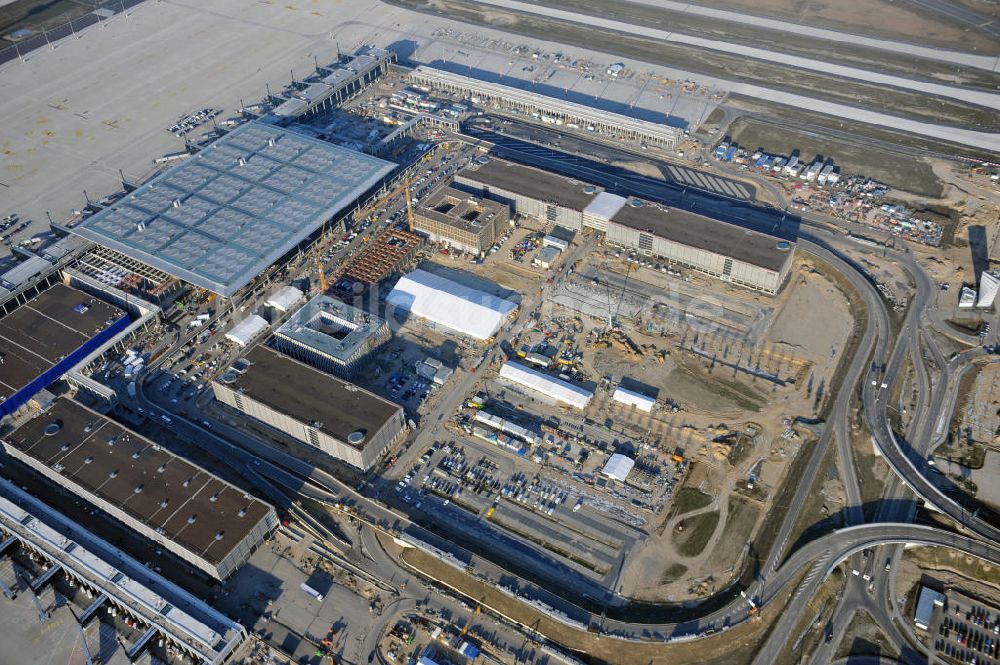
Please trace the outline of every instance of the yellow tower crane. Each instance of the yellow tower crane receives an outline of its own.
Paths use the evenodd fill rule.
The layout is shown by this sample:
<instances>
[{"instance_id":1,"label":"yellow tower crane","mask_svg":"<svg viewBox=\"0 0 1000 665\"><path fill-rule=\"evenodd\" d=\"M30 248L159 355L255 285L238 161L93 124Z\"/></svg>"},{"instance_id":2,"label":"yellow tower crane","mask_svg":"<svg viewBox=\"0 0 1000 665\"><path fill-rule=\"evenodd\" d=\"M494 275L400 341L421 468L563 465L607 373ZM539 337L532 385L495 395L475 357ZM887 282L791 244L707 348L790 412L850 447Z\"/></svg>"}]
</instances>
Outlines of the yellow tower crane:
<instances>
[{"instance_id":1,"label":"yellow tower crane","mask_svg":"<svg viewBox=\"0 0 1000 665\"><path fill-rule=\"evenodd\" d=\"M404 187L406 206L407 211L408 229L409 233L413 233L413 226L414 228L413 218L412 203L410 187L409 175L406 175L404 182Z\"/></svg>"}]
</instances>

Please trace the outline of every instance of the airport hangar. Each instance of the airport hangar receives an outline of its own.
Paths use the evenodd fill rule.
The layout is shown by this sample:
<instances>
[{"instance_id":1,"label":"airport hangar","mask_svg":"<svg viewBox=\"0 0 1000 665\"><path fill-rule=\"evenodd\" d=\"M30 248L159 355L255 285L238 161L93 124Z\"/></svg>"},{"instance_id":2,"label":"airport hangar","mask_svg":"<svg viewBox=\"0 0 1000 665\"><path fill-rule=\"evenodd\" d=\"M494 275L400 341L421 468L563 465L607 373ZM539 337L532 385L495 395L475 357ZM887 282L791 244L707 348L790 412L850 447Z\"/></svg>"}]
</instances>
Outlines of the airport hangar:
<instances>
[{"instance_id":1,"label":"airport hangar","mask_svg":"<svg viewBox=\"0 0 1000 665\"><path fill-rule=\"evenodd\" d=\"M402 407L357 386L283 355L272 349L259 345L245 356L245 363L236 362L228 371L212 383L215 398L220 402L362 471L368 471L405 432L405 419ZM243 369L236 368L242 364L248 366Z\"/></svg>"},{"instance_id":2,"label":"airport hangar","mask_svg":"<svg viewBox=\"0 0 1000 665\"><path fill-rule=\"evenodd\" d=\"M259 121L243 124L192 156L71 229L76 234L192 284L229 298L254 278L366 194L382 185L396 164Z\"/></svg>"},{"instance_id":3,"label":"airport hangar","mask_svg":"<svg viewBox=\"0 0 1000 665\"><path fill-rule=\"evenodd\" d=\"M491 157L484 163L475 163L455 175L454 184L457 188L510 205L513 212L533 217L573 230L589 228L606 233L606 242L649 256L655 256L724 281L769 294L777 293L789 271L794 247L789 241L708 217L634 198L629 199L603 191L598 187L535 168Z\"/></svg>"},{"instance_id":4,"label":"airport hangar","mask_svg":"<svg viewBox=\"0 0 1000 665\"><path fill-rule=\"evenodd\" d=\"M62 488L68 490L211 577L222 581L240 567L279 523L273 508L138 434L68 398L58 398L50 408L3 437L0 443L8 454Z\"/></svg>"}]
</instances>

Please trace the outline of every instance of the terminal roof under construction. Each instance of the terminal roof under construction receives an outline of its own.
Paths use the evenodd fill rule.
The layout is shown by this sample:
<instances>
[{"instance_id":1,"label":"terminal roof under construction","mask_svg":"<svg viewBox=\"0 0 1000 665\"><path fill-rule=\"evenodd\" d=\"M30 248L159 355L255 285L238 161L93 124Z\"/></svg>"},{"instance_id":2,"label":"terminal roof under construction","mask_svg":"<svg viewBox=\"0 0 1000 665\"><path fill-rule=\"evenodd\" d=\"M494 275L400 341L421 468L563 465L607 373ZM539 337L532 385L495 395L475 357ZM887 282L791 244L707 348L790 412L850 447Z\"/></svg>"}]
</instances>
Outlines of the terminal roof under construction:
<instances>
[{"instance_id":1,"label":"terminal roof under construction","mask_svg":"<svg viewBox=\"0 0 1000 665\"><path fill-rule=\"evenodd\" d=\"M38 390L53 382L91 351L126 327L129 321L128 316L121 309L86 293L61 284L55 284L30 301L22 305L0 320L0 416L17 409Z\"/></svg>"},{"instance_id":2,"label":"terminal roof under construction","mask_svg":"<svg viewBox=\"0 0 1000 665\"><path fill-rule=\"evenodd\" d=\"M49 410L37 416L4 437L3 444L7 452L71 491L118 517L128 526L171 549L176 547L190 554L177 553L188 560L205 560L215 567L243 544L244 538L264 520L276 521L272 508L206 471L163 449L158 445L72 400L60 397Z\"/></svg>"},{"instance_id":3,"label":"terminal roof under construction","mask_svg":"<svg viewBox=\"0 0 1000 665\"><path fill-rule=\"evenodd\" d=\"M472 288L438 275L418 269L402 277L385 300L391 306L481 341L490 338L497 332L509 314L518 307L515 303Z\"/></svg>"},{"instance_id":4,"label":"terminal roof under construction","mask_svg":"<svg viewBox=\"0 0 1000 665\"><path fill-rule=\"evenodd\" d=\"M377 184L396 167L392 163L261 122L250 122L231 131L181 164L175 166L72 229L74 233L121 252L190 283L227 297L232 295L264 269Z\"/></svg>"}]
</instances>

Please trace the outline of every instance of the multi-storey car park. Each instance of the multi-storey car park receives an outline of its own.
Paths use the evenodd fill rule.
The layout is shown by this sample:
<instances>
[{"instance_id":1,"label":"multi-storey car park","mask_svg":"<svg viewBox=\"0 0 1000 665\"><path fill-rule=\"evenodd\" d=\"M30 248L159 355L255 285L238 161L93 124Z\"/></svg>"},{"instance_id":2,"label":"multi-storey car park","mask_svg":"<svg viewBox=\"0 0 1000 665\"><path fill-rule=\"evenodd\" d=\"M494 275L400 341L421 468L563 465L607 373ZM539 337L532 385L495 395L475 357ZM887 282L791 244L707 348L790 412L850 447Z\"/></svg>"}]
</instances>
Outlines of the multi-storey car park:
<instances>
[{"instance_id":1,"label":"multi-storey car park","mask_svg":"<svg viewBox=\"0 0 1000 665\"><path fill-rule=\"evenodd\" d=\"M509 207L497 201L474 197L466 192L447 186L431 194L414 212L414 230L427 234L432 242L442 243L459 250L479 255L485 253L504 232L507 228L510 216Z\"/></svg>"},{"instance_id":2,"label":"multi-storey car park","mask_svg":"<svg viewBox=\"0 0 1000 665\"><path fill-rule=\"evenodd\" d=\"M42 595L47 586L58 586L64 600L77 608L73 615L81 629L108 612L134 622L138 637L126 643L116 635L130 662L143 662L144 653L152 655L160 662L178 657L205 665L223 665L248 636L244 627L221 614L207 603L175 585L116 547L5 479L0 479L0 562L11 563L21 554L44 564L45 570L29 581L28 593ZM10 596L18 592L0 578L0 588ZM28 654L21 654L22 661L32 660Z\"/></svg>"},{"instance_id":3,"label":"multi-storey car park","mask_svg":"<svg viewBox=\"0 0 1000 665\"><path fill-rule=\"evenodd\" d=\"M60 487L65 488L209 576L224 580L245 562L277 525L275 509L197 466L169 452L161 446L70 399L60 398L47 410L0 439L5 451Z\"/></svg>"},{"instance_id":4,"label":"multi-storey car park","mask_svg":"<svg viewBox=\"0 0 1000 665\"><path fill-rule=\"evenodd\" d=\"M405 431L405 419L402 407L352 384L262 346L257 346L245 358L247 369L234 367L212 384L216 399L223 403L332 457L364 471L370 469L387 450L398 441Z\"/></svg>"},{"instance_id":5,"label":"multi-storey car park","mask_svg":"<svg viewBox=\"0 0 1000 665\"><path fill-rule=\"evenodd\" d=\"M374 350L390 338L390 331L386 321L375 315L324 295L320 294L309 301L289 318L274 334L272 340L273 345L281 351L325 371L347 378L354 374L369 358Z\"/></svg>"},{"instance_id":6,"label":"multi-storey car park","mask_svg":"<svg viewBox=\"0 0 1000 665\"><path fill-rule=\"evenodd\" d=\"M455 175L456 186L478 195L506 203L517 213L537 218L571 230L589 228L606 233L606 241L647 256L655 256L721 280L770 294L777 294L789 270L794 247L789 241L715 219L633 198L629 199L603 191L598 187L538 169L491 157L484 163L476 163Z\"/></svg>"},{"instance_id":7,"label":"multi-storey car park","mask_svg":"<svg viewBox=\"0 0 1000 665\"><path fill-rule=\"evenodd\" d=\"M57 282L25 302L13 303L0 319L0 417L14 413L44 388L54 382L97 350L127 329L131 320L125 311L94 296Z\"/></svg>"},{"instance_id":8,"label":"multi-storey car park","mask_svg":"<svg viewBox=\"0 0 1000 665\"><path fill-rule=\"evenodd\" d=\"M192 156L71 229L75 233L199 287L229 297L368 192L378 187L396 166L389 162L258 121L240 126Z\"/></svg>"},{"instance_id":9,"label":"multi-storey car park","mask_svg":"<svg viewBox=\"0 0 1000 665\"><path fill-rule=\"evenodd\" d=\"M609 109L601 109L515 87L421 65L415 68L410 75L410 80L415 87L446 92L470 99L473 103L527 115L534 115L543 121L573 128L582 128L640 141L669 149L675 147L683 137L682 130L665 124L637 118ZM622 112L628 109L623 105Z\"/></svg>"}]
</instances>

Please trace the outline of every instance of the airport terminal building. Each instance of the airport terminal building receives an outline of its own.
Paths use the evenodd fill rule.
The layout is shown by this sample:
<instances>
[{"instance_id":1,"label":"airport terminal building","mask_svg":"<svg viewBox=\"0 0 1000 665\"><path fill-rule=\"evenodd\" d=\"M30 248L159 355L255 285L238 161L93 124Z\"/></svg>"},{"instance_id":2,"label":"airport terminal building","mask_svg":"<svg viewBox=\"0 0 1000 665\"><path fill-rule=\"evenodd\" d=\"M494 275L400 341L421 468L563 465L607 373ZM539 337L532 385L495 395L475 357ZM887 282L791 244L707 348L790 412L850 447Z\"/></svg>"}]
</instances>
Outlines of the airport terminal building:
<instances>
[{"instance_id":1,"label":"airport terminal building","mask_svg":"<svg viewBox=\"0 0 1000 665\"><path fill-rule=\"evenodd\" d=\"M161 446L70 399L60 398L49 408L0 440L7 453L60 487L66 489L214 579L225 579L241 566L279 523L273 508L197 466L165 450Z\"/></svg>"},{"instance_id":2,"label":"airport terminal building","mask_svg":"<svg viewBox=\"0 0 1000 665\"><path fill-rule=\"evenodd\" d=\"M256 120L241 125L180 164L172 168L70 229L73 233L193 285L229 298L364 196L381 185L396 164Z\"/></svg>"},{"instance_id":3,"label":"airport terminal building","mask_svg":"<svg viewBox=\"0 0 1000 665\"><path fill-rule=\"evenodd\" d=\"M525 89L488 81L422 65L411 71L410 80L415 86L455 94L472 100L476 104L489 105L499 109L538 117L544 122L599 131L616 136L621 136L668 148L674 148L684 136L682 130L664 123L652 122L542 94Z\"/></svg>"},{"instance_id":4,"label":"airport terminal building","mask_svg":"<svg viewBox=\"0 0 1000 665\"><path fill-rule=\"evenodd\" d=\"M606 234L606 242L648 256L654 256L724 281L769 294L775 294L781 287L790 268L794 245L780 238L708 217L635 198L627 198L606 192L593 185L531 167L493 158L484 163L471 166L455 175L455 184L464 190L508 204L516 213L534 217L571 230L590 228Z\"/></svg>"},{"instance_id":5,"label":"airport terminal building","mask_svg":"<svg viewBox=\"0 0 1000 665\"><path fill-rule=\"evenodd\" d=\"M232 368L211 384L218 401L362 471L369 470L404 433L405 419L402 407L352 384L260 345L244 357L250 366L243 371Z\"/></svg>"}]
</instances>

